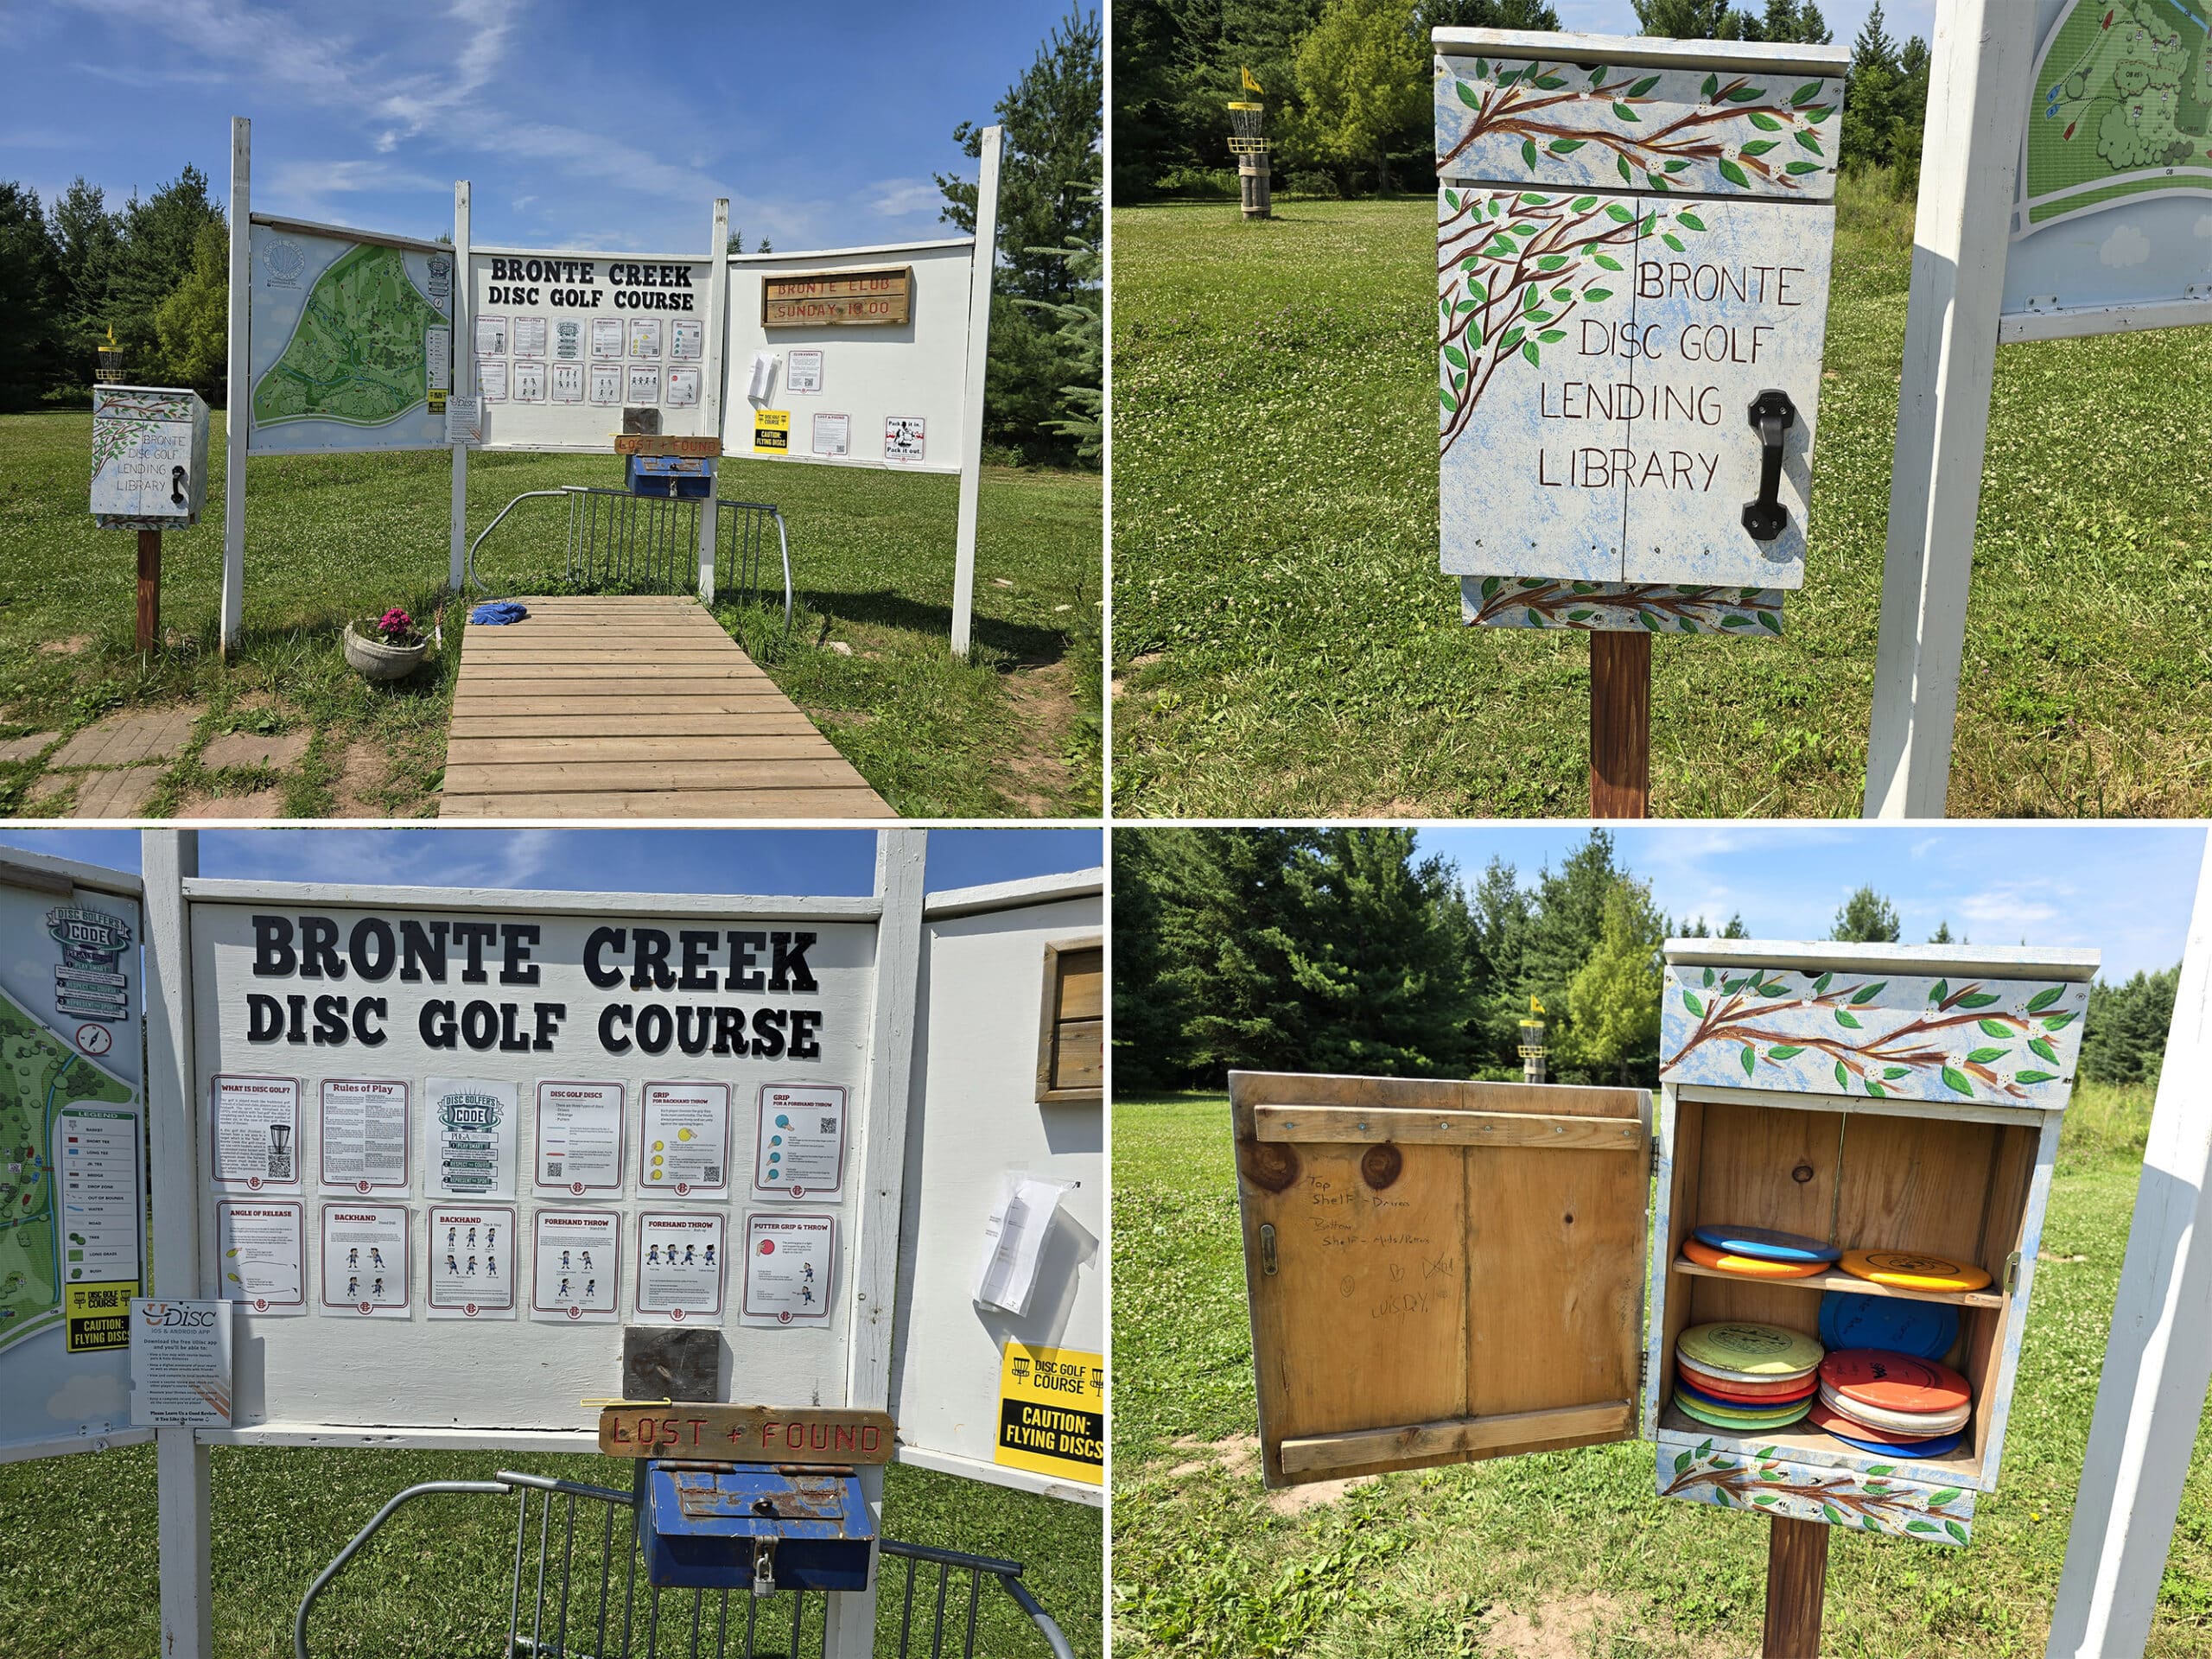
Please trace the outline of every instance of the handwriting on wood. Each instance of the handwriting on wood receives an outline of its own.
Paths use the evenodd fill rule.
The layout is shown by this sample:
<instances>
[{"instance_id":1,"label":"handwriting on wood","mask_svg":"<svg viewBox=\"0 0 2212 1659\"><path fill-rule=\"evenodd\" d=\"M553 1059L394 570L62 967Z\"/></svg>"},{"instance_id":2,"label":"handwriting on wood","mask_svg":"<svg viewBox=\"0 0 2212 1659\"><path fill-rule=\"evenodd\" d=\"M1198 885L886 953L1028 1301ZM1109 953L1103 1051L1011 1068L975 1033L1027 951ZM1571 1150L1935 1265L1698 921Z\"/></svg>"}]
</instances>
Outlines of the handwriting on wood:
<instances>
[{"instance_id":1,"label":"handwriting on wood","mask_svg":"<svg viewBox=\"0 0 2212 1659\"><path fill-rule=\"evenodd\" d=\"M884 1411L677 1402L666 1405L623 1405L603 1408L598 1431L600 1450L609 1455L635 1457L690 1457L718 1460L834 1465L887 1464L894 1450L895 1424Z\"/></svg>"},{"instance_id":2,"label":"handwriting on wood","mask_svg":"<svg viewBox=\"0 0 2212 1659\"><path fill-rule=\"evenodd\" d=\"M763 327L794 327L825 324L905 324L910 320L912 284L912 267L901 266L826 272L768 274L762 279Z\"/></svg>"}]
</instances>

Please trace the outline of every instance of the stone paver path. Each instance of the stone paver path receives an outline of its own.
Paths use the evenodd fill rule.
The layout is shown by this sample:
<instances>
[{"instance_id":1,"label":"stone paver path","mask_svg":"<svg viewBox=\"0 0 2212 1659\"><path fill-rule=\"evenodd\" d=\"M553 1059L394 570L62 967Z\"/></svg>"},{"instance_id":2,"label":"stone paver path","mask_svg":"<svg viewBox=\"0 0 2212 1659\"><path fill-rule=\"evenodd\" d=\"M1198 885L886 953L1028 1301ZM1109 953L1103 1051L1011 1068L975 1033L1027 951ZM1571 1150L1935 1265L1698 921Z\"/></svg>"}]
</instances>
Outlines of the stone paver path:
<instances>
[{"instance_id":1,"label":"stone paver path","mask_svg":"<svg viewBox=\"0 0 2212 1659\"><path fill-rule=\"evenodd\" d=\"M54 767L119 766L154 759L172 760L188 741L196 711L188 705L126 711L109 717L76 733L48 764Z\"/></svg>"}]
</instances>

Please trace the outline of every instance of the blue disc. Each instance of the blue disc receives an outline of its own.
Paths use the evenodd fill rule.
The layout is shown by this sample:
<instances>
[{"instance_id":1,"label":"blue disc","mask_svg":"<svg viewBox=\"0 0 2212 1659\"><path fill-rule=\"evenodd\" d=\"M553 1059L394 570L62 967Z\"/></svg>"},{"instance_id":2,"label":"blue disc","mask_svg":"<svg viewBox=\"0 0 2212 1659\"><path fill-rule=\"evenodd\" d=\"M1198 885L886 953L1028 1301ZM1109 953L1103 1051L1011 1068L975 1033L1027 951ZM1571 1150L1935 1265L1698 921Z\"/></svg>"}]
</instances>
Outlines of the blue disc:
<instances>
[{"instance_id":1,"label":"blue disc","mask_svg":"<svg viewBox=\"0 0 2212 1659\"><path fill-rule=\"evenodd\" d=\"M1694 1236L1712 1248L1750 1258L1790 1262L1834 1262L1840 1259L1843 1251L1810 1237L1764 1228L1710 1224L1694 1228Z\"/></svg>"},{"instance_id":2,"label":"blue disc","mask_svg":"<svg viewBox=\"0 0 2212 1659\"><path fill-rule=\"evenodd\" d=\"M1822 1344L1832 1351L1862 1348L1879 1349L1929 1359L1939 1359L1951 1348L1958 1332L1958 1310L1953 1304L1832 1291L1822 1295L1817 1326Z\"/></svg>"},{"instance_id":3,"label":"blue disc","mask_svg":"<svg viewBox=\"0 0 2212 1659\"><path fill-rule=\"evenodd\" d=\"M1824 1431L1846 1444L1866 1452L1903 1459L1932 1459L1947 1456L1957 1448L1963 1438L1963 1431L1955 1431L1934 1439L1905 1442L1879 1442L1853 1438L1829 1427Z\"/></svg>"}]
</instances>

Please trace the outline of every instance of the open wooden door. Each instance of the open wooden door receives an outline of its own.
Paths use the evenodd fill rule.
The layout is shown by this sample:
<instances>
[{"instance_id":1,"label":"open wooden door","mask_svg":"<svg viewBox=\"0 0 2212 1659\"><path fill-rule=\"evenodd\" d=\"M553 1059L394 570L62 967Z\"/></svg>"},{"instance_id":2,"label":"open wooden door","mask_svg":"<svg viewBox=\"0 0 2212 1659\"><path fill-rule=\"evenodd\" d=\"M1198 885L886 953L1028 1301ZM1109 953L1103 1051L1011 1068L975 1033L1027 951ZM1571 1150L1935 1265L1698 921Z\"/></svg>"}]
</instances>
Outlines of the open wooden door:
<instances>
[{"instance_id":1,"label":"open wooden door","mask_svg":"<svg viewBox=\"0 0 2212 1659\"><path fill-rule=\"evenodd\" d=\"M1269 1487L1629 1439L1637 1435L1650 1147L1649 1094L1633 1089L1232 1071L1230 1079L1265 1478Z\"/></svg>"}]
</instances>

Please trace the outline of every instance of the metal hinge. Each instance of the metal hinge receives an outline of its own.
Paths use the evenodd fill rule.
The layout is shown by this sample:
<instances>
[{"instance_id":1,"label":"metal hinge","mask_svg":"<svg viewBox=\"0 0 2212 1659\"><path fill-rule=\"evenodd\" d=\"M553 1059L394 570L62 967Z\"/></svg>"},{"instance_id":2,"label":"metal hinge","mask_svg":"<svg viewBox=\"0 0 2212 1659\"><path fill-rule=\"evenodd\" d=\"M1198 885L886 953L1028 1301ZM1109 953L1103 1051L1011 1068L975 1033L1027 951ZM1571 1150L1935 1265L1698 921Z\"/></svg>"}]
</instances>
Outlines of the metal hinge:
<instances>
[{"instance_id":1,"label":"metal hinge","mask_svg":"<svg viewBox=\"0 0 2212 1659\"><path fill-rule=\"evenodd\" d=\"M2008 1298L2015 1292L2018 1280L2022 1253L2015 1249L2008 1256L2003 1276L2003 1292Z\"/></svg>"},{"instance_id":2,"label":"metal hinge","mask_svg":"<svg viewBox=\"0 0 2212 1659\"><path fill-rule=\"evenodd\" d=\"M1272 1224L1262 1224L1259 1230L1260 1249L1263 1274L1271 1276L1277 1273L1278 1268L1275 1229Z\"/></svg>"},{"instance_id":3,"label":"metal hinge","mask_svg":"<svg viewBox=\"0 0 2212 1659\"><path fill-rule=\"evenodd\" d=\"M1649 1383L1649 1349L1639 1351L1637 1363L1639 1391L1643 1390Z\"/></svg>"}]
</instances>

